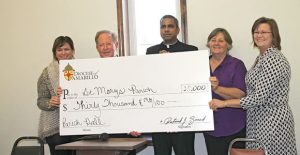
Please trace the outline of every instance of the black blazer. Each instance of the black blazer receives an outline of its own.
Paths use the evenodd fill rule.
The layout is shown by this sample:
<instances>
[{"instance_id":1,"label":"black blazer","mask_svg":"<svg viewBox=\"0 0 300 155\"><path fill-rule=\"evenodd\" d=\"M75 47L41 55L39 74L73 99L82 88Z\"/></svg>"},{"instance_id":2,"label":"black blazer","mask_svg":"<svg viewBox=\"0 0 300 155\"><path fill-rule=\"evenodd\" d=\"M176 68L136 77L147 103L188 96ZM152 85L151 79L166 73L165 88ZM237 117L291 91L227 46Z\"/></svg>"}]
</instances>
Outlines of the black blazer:
<instances>
[{"instance_id":1,"label":"black blazer","mask_svg":"<svg viewBox=\"0 0 300 155\"><path fill-rule=\"evenodd\" d=\"M148 48L147 49L146 55L147 54L158 54L160 50L165 50L172 53L172 52L176 52L191 51L195 51L199 49L195 46L190 45L183 43L179 41L176 41L178 42L173 45L170 45L170 46L168 49L166 45L162 43L157 45L152 46Z\"/></svg>"}]
</instances>

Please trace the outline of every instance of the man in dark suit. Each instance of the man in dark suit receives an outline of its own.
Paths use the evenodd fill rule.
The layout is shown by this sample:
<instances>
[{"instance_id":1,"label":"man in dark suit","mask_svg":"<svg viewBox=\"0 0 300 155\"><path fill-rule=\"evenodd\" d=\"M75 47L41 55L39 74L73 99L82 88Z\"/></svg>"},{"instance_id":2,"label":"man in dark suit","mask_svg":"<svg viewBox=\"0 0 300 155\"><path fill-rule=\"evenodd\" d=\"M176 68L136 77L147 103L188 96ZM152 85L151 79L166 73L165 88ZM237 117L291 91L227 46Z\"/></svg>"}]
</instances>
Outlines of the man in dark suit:
<instances>
[{"instance_id":1,"label":"man in dark suit","mask_svg":"<svg viewBox=\"0 0 300 155\"><path fill-rule=\"evenodd\" d=\"M118 56L118 50L117 52L118 47L118 43L117 36L114 32L107 30L104 30L97 32L95 37L96 47L97 50L101 59L102 58L114 57ZM140 133L133 131L128 134L109 134L109 137L114 138L132 138L140 136ZM133 151L128 151L130 152L126 155L136 155L136 150L131 150Z\"/></svg>"},{"instance_id":2,"label":"man in dark suit","mask_svg":"<svg viewBox=\"0 0 300 155\"><path fill-rule=\"evenodd\" d=\"M152 133L152 139L154 150L155 155L171 155L173 148L176 155L195 155L194 146L195 132L177 132L175 133ZM183 43L176 38L180 31L178 24L178 20L174 16L170 15L166 15L161 18L160 23L160 32L163 42L157 45L148 48L146 54L154 54L171 53L175 52L194 51L199 49L194 46Z\"/></svg>"}]
</instances>

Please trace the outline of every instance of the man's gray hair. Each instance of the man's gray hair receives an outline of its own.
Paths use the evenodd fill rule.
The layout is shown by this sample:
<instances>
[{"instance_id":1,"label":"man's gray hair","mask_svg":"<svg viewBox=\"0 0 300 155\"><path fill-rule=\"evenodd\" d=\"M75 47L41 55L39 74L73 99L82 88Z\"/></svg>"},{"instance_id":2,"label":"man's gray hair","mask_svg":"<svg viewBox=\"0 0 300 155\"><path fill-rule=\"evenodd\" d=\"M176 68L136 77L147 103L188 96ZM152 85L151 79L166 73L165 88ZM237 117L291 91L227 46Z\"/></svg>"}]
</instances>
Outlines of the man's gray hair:
<instances>
[{"instance_id":1,"label":"man's gray hair","mask_svg":"<svg viewBox=\"0 0 300 155\"><path fill-rule=\"evenodd\" d=\"M100 35L105 33L111 35L114 43L118 42L117 41L117 37L115 33L111 31L107 30L100 30L102 31L98 31L96 34L95 38L95 42L97 45L97 40Z\"/></svg>"}]
</instances>

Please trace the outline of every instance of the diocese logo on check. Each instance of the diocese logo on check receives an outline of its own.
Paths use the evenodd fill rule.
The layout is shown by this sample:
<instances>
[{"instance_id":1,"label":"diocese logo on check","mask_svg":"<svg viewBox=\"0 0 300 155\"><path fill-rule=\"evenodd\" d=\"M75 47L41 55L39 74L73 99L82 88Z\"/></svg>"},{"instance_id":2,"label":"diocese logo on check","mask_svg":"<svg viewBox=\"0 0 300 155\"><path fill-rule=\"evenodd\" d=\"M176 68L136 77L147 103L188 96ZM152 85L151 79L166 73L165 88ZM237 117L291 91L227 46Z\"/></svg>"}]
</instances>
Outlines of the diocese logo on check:
<instances>
[{"instance_id":1,"label":"diocese logo on check","mask_svg":"<svg viewBox=\"0 0 300 155\"><path fill-rule=\"evenodd\" d=\"M64 78L68 81L69 81L73 78L75 70L74 70L72 66L68 63L65 67L63 71L64 73Z\"/></svg>"},{"instance_id":2,"label":"diocese logo on check","mask_svg":"<svg viewBox=\"0 0 300 155\"><path fill-rule=\"evenodd\" d=\"M65 80L69 81L74 80L86 80L97 79L99 78L98 71L75 71L73 67L68 63L65 67L63 71Z\"/></svg>"}]
</instances>

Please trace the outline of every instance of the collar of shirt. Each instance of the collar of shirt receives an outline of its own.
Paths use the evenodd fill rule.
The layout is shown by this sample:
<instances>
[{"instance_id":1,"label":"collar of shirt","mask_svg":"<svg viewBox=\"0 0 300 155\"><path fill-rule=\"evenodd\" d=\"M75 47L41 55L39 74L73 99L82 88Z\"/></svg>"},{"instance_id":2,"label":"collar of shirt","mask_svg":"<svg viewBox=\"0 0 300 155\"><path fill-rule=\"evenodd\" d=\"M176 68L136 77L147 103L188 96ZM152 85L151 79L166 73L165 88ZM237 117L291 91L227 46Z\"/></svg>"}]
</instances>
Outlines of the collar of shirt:
<instances>
[{"instance_id":1,"label":"collar of shirt","mask_svg":"<svg viewBox=\"0 0 300 155\"><path fill-rule=\"evenodd\" d=\"M218 70L220 68L224 65L226 65L229 61L231 56L228 54L227 54L219 66L217 66L217 68L215 69L215 73L217 69ZM213 75L211 68L210 71L211 76L214 76L214 73ZM211 56L211 54L209 58L213 57Z\"/></svg>"},{"instance_id":2,"label":"collar of shirt","mask_svg":"<svg viewBox=\"0 0 300 155\"><path fill-rule=\"evenodd\" d=\"M170 46L174 45L179 41L177 40L173 43L168 44L164 42L161 43L163 44L168 48L170 48Z\"/></svg>"}]
</instances>

